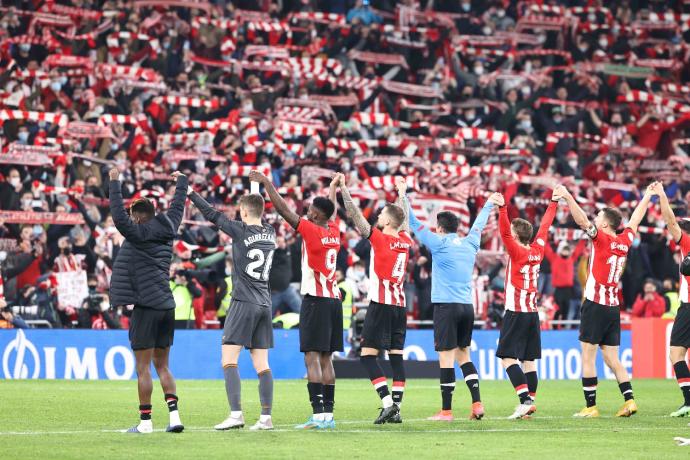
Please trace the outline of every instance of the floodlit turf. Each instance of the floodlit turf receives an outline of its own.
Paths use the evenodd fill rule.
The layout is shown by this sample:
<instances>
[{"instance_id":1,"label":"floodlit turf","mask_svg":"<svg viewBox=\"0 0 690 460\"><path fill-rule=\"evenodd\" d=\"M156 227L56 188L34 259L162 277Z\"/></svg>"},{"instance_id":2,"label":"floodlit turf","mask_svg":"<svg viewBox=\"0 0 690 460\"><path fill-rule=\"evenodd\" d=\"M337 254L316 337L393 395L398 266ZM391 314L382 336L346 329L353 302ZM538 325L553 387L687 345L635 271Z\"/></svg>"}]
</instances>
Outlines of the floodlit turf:
<instances>
[{"instance_id":1,"label":"floodlit turf","mask_svg":"<svg viewBox=\"0 0 690 460\"><path fill-rule=\"evenodd\" d=\"M336 430L325 432L295 432L292 425L305 421L309 413L306 388L303 381L277 381L274 414L275 432L251 432L247 431L213 432L212 426L226 418L227 406L223 383L219 381L178 381L181 414L187 429L180 435L157 432L152 435L130 435L115 431L133 426L138 421L135 381L0 381L0 458L129 458L204 458L356 459L365 458L512 458L586 459L605 458L690 458L690 447L676 447L673 436L690 437L689 419L673 419L666 416L680 403L680 393L674 381L649 380L633 382L640 413L627 420L612 417L623 400L614 381L600 382L598 396L602 419L574 420L571 415L581 408L583 401L579 381L541 381L537 399L538 414L530 420L510 421L503 419L511 413L516 403L514 392L508 381L482 382L482 393L488 417L478 423L467 420L469 392L459 379L455 395L456 421L451 423L425 421L439 408L440 394L433 380L409 380L403 407L404 424L376 426L371 424L378 412L379 400L367 380L340 380L336 388ZM243 399L247 424L254 424L258 413L257 380L243 382ZM167 422L167 407L163 404L161 389L154 390L154 428L163 430Z\"/></svg>"}]
</instances>

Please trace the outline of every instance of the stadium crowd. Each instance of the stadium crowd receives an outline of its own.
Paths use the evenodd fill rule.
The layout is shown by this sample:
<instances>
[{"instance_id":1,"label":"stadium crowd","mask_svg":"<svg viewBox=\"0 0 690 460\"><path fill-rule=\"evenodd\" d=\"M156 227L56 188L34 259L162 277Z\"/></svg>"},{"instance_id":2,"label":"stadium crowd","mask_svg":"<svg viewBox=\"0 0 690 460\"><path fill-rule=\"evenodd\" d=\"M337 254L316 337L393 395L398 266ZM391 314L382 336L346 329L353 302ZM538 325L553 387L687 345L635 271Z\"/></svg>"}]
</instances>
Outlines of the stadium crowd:
<instances>
[{"instance_id":1,"label":"stadium crowd","mask_svg":"<svg viewBox=\"0 0 690 460\"><path fill-rule=\"evenodd\" d=\"M449 209L461 215L463 235L492 190L502 192L510 202L510 214L534 222L544 211L551 188L562 182L593 215L597 206L614 205L629 214L649 181L662 179L677 216L688 216L690 121L689 78L690 3L679 1L578 1L560 2L443 0L415 1L310 0L203 2L179 0L1 1L0 14L0 299L5 327L22 326L21 318L45 320L54 327L126 328L126 311L107 308L111 268L123 238L115 229L108 208L108 169L115 165L124 176L124 198L149 197L165 209L174 189L169 173L180 169L203 197L232 216L239 197L249 189L249 170L265 171L298 211L311 196L327 194L330 177L337 171L345 173L350 189L370 222L386 202L395 200L394 175L405 175L416 216L433 227L436 212ZM195 208L188 206L179 234L170 275L179 327L207 327L205 320L223 319L232 293L228 238L206 223ZM623 314L637 316L673 315L677 307L678 253L656 206L650 209L631 250L622 280ZM544 327L553 319L577 319L589 248L565 208L558 210L540 279ZM475 282L476 310L490 328L501 322L504 260L494 212L484 233ZM271 277L275 315L299 309L300 243L294 232L268 209L279 236ZM343 246L336 262L346 307L365 299L370 246L349 223L340 207ZM406 289L410 317L430 321L431 257L419 244L411 256Z\"/></svg>"}]
</instances>

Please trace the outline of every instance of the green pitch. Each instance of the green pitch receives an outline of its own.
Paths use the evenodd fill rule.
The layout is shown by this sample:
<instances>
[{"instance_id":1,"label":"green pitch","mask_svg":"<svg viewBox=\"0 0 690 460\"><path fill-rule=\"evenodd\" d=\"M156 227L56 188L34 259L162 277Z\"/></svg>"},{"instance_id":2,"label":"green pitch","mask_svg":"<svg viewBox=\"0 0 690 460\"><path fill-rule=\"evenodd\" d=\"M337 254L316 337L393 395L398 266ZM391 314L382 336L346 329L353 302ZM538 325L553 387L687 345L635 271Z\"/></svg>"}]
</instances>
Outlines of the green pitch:
<instances>
[{"instance_id":1,"label":"green pitch","mask_svg":"<svg viewBox=\"0 0 690 460\"><path fill-rule=\"evenodd\" d=\"M518 399L508 381L482 382L482 394L488 416L480 422L468 422L469 392L459 379L455 395L456 422L450 423L424 421L440 407L440 394L436 382L429 380L408 381L402 412L404 420L402 425L373 426L372 422L378 413L379 401L368 380L340 380L336 387L336 419L339 427L333 432L295 432L292 426L305 420L310 413L304 381L277 381L275 387L274 420L277 430L273 432L230 431L214 432L211 427L228 416L223 383L219 381L179 381L180 411L187 429L180 435L157 432L151 435L129 435L115 431L135 425L138 417L135 381L0 381L0 459L62 458L157 458L231 459L246 458L352 459L369 458L452 458L551 459L576 458L589 460L597 458L690 458L690 447L676 447L673 436L690 437L689 419L672 419L666 416L680 404L680 393L674 381L649 380L633 382L640 413L629 419L619 419L612 416L623 401L614 382L600 380L598 398L602 419L575 420L570 416L584 405L579 381L542 381L537 396L538 413L530 420L507 421ZM243 382L243 398L246 423L252 425L258 416L257 380ZM164 429L167 424L167 407L163 404L161 389L154 389L154 429Z\"/></svg>"}]
</instances>

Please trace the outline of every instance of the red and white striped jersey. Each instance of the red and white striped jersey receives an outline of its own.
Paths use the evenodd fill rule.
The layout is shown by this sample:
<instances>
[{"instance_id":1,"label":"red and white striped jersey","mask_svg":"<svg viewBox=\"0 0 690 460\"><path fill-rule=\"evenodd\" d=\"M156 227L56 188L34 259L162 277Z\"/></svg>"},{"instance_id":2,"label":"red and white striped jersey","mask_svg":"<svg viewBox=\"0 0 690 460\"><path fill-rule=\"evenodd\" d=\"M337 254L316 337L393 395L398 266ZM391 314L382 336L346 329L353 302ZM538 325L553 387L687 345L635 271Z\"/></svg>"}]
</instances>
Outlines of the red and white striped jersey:
<instances>
[{"instance_id":1,"label":"red and white striped jersey","mask_svg":"<svg viewBox=\"0 0 690 460\"><path fill-rule=\"evenodd\" d=\"M340 298L340 293L335 276L337 255L340 249L340 233L337 224L333 221L328 221L328 229L311 222L305 218L301 218L297 227L297 232L303 237L302 252L302 271L301 294L319 297Z\"/></svg>"},{"instance_id":2,"label":"red and white striped jersey","mask_svg":"<svg viewBox=\"0 0 690 460\"><path fill-rule=\"evenodd\" d=\"M679 296L682 303L690 303L690 276L683 276L681 273L680 278L680 289ZM690 252L690 238L687 234L683 232L681 237L678 243L680 247L682 256L684 259Z\"/></svg>"},{"instance_id":3,"label":"red and white striped jersey","mask_svg":"<svg viewBox=\"0 0 690 460\"><path fill-rule=\"evenodd\" d=\"M593 226L591 232L587 231L592 239L592 249L589 264L589 270L585 288L585 299L606 306L619 306L619 281L623 271L628 253L633 242L635 233L631 228L625 228L621 234L613 236L597 230Z\"/></svg>"},{"instance_id":4,"label":"red and white striped jersey","mask_svg":"<svg viewBox=\"0 0 690 460\"><path fill-rule=\"evenodd\" d=\"M409 250L412 245L412 239L406 232L402 231L396 236L384 234L379 228L373 227L369 239L371 243L370 264L369 274L370 278L370 287L368 295L368 300L384 304L405 307L404 281L409 255Z\"/></svg>"},{"instance_id":5,"label":"red and white striped jersey","mask_svg":"<svg viewBox=\"0 0 690 460\"><path fill-rule=\"evenodd\" d=\"M530 246L526 247L518 243L511 233L511 225L508 215L506 206L499 208L499 230L509 257L505 278L505 310L517 312L537 312L537 285L540 268L544 255L548 232L556 213L557 203L552 201L542 219L540 227L534 240Z\"/></svg>"}]
</instances>

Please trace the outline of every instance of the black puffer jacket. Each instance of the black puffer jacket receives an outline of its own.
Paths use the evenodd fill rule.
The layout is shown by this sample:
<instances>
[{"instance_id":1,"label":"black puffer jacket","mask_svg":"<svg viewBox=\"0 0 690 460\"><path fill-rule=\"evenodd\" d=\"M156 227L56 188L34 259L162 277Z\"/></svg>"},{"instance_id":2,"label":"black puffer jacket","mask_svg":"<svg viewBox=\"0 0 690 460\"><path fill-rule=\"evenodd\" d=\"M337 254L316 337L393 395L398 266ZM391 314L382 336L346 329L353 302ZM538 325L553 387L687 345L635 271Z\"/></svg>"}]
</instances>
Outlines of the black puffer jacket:
<instances>
[{"instance_id":1,"label":"black puffer jacket","mask_svg":"<svg viewBox=\"0 0 690 460\"><path fill-rule=\"evenodd\" d=\"M161 310L175 309L175 303L169 285L169 270L172 258L172 244L182 219L189 180L184 176L177 178L176 190L169 211L158 214L151 220L143 224L135 224L130 218L124 207L120 181L110 181L110 207L115 226L125 239L114 262L111 281L110 300L112 306L129 305L131 304Z\"/></svg>"}]
</instances>

